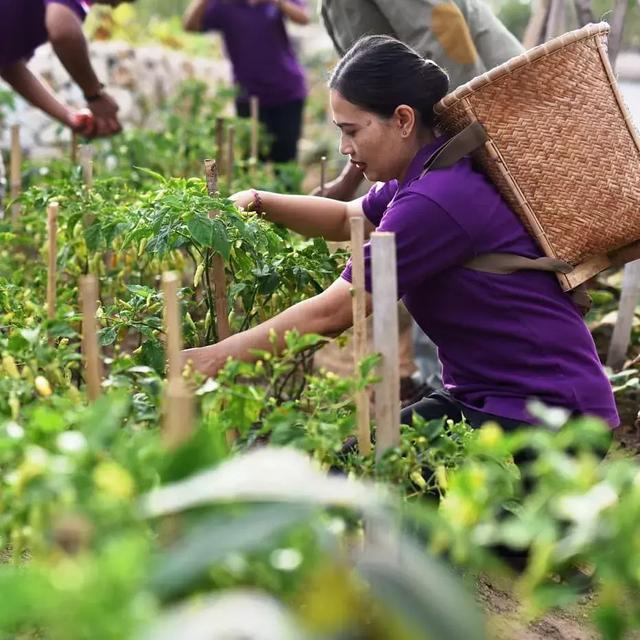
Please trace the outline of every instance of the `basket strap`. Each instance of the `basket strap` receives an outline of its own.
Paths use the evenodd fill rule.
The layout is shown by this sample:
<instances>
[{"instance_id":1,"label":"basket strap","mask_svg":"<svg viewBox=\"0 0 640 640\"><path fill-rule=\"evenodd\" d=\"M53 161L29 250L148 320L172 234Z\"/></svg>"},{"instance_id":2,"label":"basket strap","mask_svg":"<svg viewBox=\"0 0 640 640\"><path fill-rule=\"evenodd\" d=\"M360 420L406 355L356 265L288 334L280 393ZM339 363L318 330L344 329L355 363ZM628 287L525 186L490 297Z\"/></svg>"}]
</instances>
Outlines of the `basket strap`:
<instances>
[{"instance_id":1,"label":"basket strap","mask_svg":"<svg viewBox=\"0 0 640 640\"><path fill-rule=\"evenodd\" d=\"M488 137L484 128L478 121L474 121L450 139L432 155L428 158L423 167L422 178L428 171L442 169L450 167L463 158L479 148L487 141Z\"/></svg>"},{"instance_id":2,"label":"basket strap","mask_svg":"<svg viewBox=\"0 0 640 640\"><path fill-rule=\"evenodd\" d=\"M553 272L568 273L573 270L573 266L565 261L549 257L529 258L515 254L507 253L488 253L479 255L465 263L463 266L474 270L498 274L510 274L519 270L533 270Z\"/></svg>"},{"instance_id":3,"label":"basket strap","mask_svg":"<svg viewBox=\"0 0 640 640\"><path fill-rule=\"evenodd\" d=\"M462 265L464 267L479 271L497 274L510 274L520 270L534 270L552 272L568 273L573 270L572 265L559 259L549 257L529 258L515 254L505 253L488 253L479 255ZM592 300L585 285L581 284L567 293L580 310L583 316L587 314L592 305Z\"/></svg>"}]
</instances>

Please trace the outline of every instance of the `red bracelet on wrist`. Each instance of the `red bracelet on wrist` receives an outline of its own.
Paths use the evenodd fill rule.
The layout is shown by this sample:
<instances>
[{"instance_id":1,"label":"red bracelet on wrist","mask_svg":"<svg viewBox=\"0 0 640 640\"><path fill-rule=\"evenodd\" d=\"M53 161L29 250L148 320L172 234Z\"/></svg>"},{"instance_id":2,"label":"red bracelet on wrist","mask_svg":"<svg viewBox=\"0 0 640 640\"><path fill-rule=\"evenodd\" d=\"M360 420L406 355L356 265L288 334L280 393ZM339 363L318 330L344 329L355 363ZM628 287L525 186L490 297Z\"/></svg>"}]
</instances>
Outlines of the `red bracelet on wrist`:
<instances>
[{"instance_id":1,"label":"red bracelet on wrist","mask_svg":"<svg viewBox=\"0 0 640 640\"><path fill-rule=\"evenodd\" d=\"M256 189L250 189L253 196L253 200L251 208L252 212L253 211L259 215L263 214L263 206L262 199L259 193Z\"/></svg>"}]
</instances>

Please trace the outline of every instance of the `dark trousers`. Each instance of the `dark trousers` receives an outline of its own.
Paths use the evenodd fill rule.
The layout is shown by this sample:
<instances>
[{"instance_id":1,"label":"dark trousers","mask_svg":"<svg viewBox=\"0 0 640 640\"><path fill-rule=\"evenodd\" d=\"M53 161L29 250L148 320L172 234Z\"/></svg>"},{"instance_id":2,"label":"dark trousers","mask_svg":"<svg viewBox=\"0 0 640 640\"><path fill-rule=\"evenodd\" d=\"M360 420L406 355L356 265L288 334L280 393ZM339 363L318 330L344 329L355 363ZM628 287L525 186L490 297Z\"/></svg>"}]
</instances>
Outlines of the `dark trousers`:
<instances>
[{"instance_id":1,"label":"dark trousers","mask_svg":"<svg viewBox=\"0 0 640 640\"><path fill-rule=\"evenodd\" d=\"M498 423L506 431L512 431L522 426L526 426L525 423L464 407L459 403L448 393L444 391L436 391L425 398L405 408L401 413L401 423L410 425L414 412L426 420L430 420L445 417L457 422L462 421L463 413L466 420L472 427L477 428L486 422L491 421Z\"/></svg>"},{"instance_id":2,"label":"dark trousers","mask_svg":"<svg viewBox=\"0 0 640 640\"><path fill-rule=\"evenodd\" d=\"M463 415L469 425L474 428L479 428L485 423L490 421L498 423L505 432L513 431L519 428L530 426L526 423L516 420L502 417L472 409L462 405L458 402L446 391L436 391L425 398L403 409L401 413L401 424L411 425L413 414L416 413L426 420L436 419L446 417L457 422L462 420ZM536 459L536 453L526 447L515 455L515 462L519 465L531 462ZM603 448L594 449L592 452L603 459L609 449L609 442ZM531 486L529 480L525 479L525 489Z\"/></svg>"},{"instance_id":3,"label":"dark trousers","mask_svg":"<svg viewBox=\"0 0 640 640\"><path fill-rule=\"evenodd\" d=\"M301 134L304 100L297 100L276 106L259 106L259 120L265 127L268 132L272 137L272 142L269 153L260 159L277 163L295 162L297 154L297 145ZM250 102L236 101L236 110L239 117L250 117Z\"/></svg>"}]
</instances>

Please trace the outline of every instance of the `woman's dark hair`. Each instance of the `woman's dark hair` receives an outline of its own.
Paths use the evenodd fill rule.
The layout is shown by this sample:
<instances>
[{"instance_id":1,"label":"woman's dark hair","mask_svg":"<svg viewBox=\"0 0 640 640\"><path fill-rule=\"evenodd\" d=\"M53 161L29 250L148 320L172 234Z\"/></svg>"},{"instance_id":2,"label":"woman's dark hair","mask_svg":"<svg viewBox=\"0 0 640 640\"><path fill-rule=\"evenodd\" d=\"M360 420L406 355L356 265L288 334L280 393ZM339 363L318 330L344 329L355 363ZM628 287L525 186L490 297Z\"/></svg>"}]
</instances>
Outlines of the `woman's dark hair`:
<instances>
[{"instance_id":1,"label":"woman's dark hair","mask_svg":"<svg viewBox=\"0 0 640 640\"><path fill-rule=\"evenodd\" d=\"M416 51L394 38L382 35L365 36L357 41L340 61L334 70L329 81L329 87L337 91L348 101L366 110L388 118L393 114L397 106L405 104L415 109L420 115L423 125L432 126L434 118L433 107L448 92L449 80L447 74L433 61L422 58Z\"/></svg>"}]
</instances>

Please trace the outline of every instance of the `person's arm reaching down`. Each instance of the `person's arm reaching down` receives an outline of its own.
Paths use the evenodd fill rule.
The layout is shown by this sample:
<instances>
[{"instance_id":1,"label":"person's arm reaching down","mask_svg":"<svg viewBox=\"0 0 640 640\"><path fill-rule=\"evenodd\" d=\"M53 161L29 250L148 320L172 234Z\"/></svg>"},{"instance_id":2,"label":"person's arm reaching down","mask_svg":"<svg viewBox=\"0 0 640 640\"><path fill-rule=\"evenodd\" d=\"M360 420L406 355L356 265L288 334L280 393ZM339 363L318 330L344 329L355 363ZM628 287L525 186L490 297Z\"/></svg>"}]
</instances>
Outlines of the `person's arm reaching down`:
<instances>
[{"instance_id":1,"label":"person's arm reaching down","mask_svg":"<svg viewBox=\"0 0 640 640\"><path fill-rule=\"evenodd\" d=\"M72 126L71 110L56 97L50 90L27 66L26 62L20 61L3 68L0 75L9 85L27 101L53 118L66 126Z\"/></svg>"},{"instance_id":2,"label":"person's arm reaching down","mask_svg":"<svg viewBox=\"0 0 640 640\"><path fill-rule=\"evenodd\" d=\"M102 90L102 86L94 71L90 61L88 49L81 22L74 12L67 6L57 3L49 3L46 9L45 22L48 36L55 53L88 100L88 105L95 117L97 135L109 135L120 131L121 127L117 117L118 107L115 101L107 93Z\"/></svg>"},{"instance_id":3,"label":"person's arm reaching down","mask_svg":"<svg viewBox=\"0 0 640 640\"><path fill-rule=\"evenodd\" d=\"M283 351L285 345L284 336L287 331L296 330L301 334L315 333L329 337L335 337L351 326L353 322L351 284L340 277L324 292L289 308L273 318L251 329L230 337L217 344L205 347L185 350L183 354L185 363L191 361L195 369L213 377L229 358L251 362L259 358L251 351L255 350L270 351L275 347L277 352ZM370 297L367 293L367 313L371 311ZM275 333L276 339L274 346L271 337Z\"/></svg>"}]
</instances>

